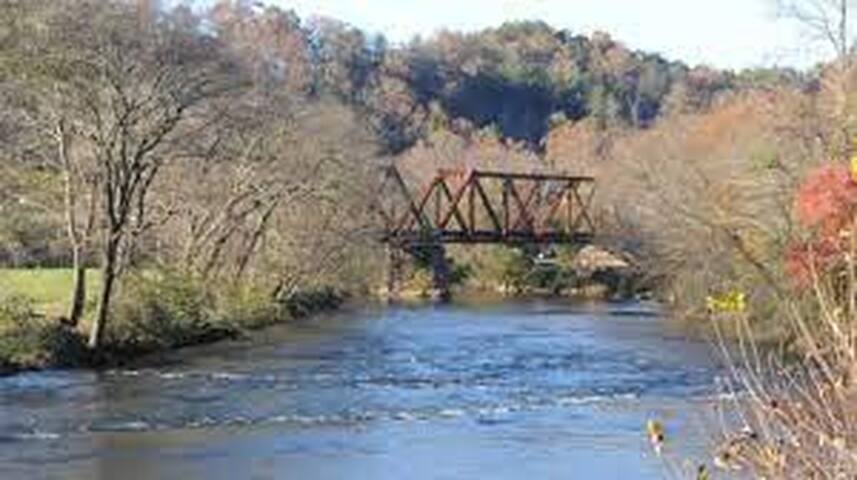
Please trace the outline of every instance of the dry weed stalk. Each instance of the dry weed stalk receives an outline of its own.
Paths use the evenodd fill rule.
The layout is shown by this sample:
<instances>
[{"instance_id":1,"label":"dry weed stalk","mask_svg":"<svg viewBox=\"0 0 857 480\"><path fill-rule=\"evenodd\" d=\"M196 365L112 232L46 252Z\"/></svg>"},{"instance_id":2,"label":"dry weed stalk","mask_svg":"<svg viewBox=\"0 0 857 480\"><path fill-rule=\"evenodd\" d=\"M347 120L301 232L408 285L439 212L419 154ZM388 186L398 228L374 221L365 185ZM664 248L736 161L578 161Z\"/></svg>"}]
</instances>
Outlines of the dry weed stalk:
<instances>
[{"instance_id":1,"label":"dry weed stalk","mask_svg":"<svg viewBox=\"0 0 857 480\"><path fill-rule=\"evenodd\" d=\"M776 479L833 479L854 478L857 473L857 343L857 310L855 304L857 289L855 255L857 242L853 236L857 223L839 234L848 247L838 258L835 267L822 271L814 255L810 265L811 283L804 295L783 297L785 316L793 342L791 351L778 351L759 347L751 320L744 313L716 315L718 342L731 374L726 385L729 393L720 407L725 416L722 425L738 426L738 435L726 427L714 463L723 469L748 473L757 478ZM726 342L720 325L726 315L737 324L737 342Z\"/></svg>"}]
</instances>

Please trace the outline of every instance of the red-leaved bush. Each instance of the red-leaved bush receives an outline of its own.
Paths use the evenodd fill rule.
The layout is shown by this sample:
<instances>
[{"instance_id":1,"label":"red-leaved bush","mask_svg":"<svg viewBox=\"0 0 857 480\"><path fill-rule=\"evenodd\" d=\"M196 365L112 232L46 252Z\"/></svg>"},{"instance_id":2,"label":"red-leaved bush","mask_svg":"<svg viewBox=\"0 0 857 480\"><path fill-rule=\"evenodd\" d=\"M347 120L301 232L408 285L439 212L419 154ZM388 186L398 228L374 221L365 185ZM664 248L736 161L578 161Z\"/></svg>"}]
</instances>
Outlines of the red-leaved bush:
<instances>
[{"instance_id":1,"label":"red-leaved bush","mask_svg":"<svg viewBox=\"0 0 857 480\"><path fill-rule=\"evenodd\" d=\"M857 203L857 185L852 178L849 168L844 165L829 165L820 168L810 174L798 190L797 197L797 212L798 218L804 226L812 228L820 228L823 235L837 235L850 221Z\"/></svg>"},{"instance_id":2,"label":"red-leaved bush","mask_svg":"<svg viewBox=\"0 0 857 480\"><path fill-rule=\"evenodd\" d=\"M798 289L803 290L811 285L814 277L832 269L836 264L843 252L841 242L835 241L828 238L824 238L813 242L804 242L791 245L787 250L785 256L785 263L786 273Z\"/></svg>"},{"instance_id":3,"label":"red-leaved bush","mask_svg":"<svg viewBox=\"0 0 857 480\"><path fill-rule=\"evenodd\" d=\"M848 237L843 234L852 223L857 212L857 186L848 167L840 164L823 166L811 173L798 190L796 197L796 210L797 218L803 226L813 230L813 237L811 241L792 245L786 253L786 271L799 288L805 288L812 282L814 270L816 275L820 275L834 268L842 256L846 248L845 241Z\"/></svg>"}]
</instances>

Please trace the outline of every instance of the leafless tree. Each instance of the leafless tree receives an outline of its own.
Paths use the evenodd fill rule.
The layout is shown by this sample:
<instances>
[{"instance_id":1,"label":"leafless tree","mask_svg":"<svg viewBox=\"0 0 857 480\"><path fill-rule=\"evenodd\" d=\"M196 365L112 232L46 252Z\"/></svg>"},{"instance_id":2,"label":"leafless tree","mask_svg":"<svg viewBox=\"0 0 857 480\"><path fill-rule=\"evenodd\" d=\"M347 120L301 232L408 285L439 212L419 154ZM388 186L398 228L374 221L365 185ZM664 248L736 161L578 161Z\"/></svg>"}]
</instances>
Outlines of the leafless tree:
<instances>
[{"instance_id":1,"label":"leafless tree","mask_svg":"<svg viewBox=\"0 0 857 480\"><path fill-rule=\"evenodd\" d=\"M40 22L42 35L28 36L29 48L18 58L30 78L24 78L27 85L36 86L32 98L38 122L57 148L57 157L64 176L68 236L74 252L77 279L70 316L73 324L80 318L85 294L82 258L93 229L100 228L101 235L99 243L103 281L89 341L90 348L98 348L109 316L114 287L121 270L120 257L131 248L138 232L147 228L148 195L163 166L176 156L181 137L195 133L188 128L197 108L207 101L233 89L238 83L230 64L217 47L216 40L169 18L140 17L134 5L123 2L105 2L86 0L64 0L57 2L41 2L29 13ZM79 203L85 204L85 222L78 219Z\"/></svg>"},{"instance_id":2,"label":"leafless tree","mask_svg":"<svg viewBox=\"0 0 857 480\"><path fill-rule=\"evenodd\" d=\"M826 43L833 49L839 59L846 62L852 41L850 29L850 17L853 4L853 0L777 0L779 9L782 15L796 20L808 29L809 33L817 39Z\"/></svg>"}]
</instances>

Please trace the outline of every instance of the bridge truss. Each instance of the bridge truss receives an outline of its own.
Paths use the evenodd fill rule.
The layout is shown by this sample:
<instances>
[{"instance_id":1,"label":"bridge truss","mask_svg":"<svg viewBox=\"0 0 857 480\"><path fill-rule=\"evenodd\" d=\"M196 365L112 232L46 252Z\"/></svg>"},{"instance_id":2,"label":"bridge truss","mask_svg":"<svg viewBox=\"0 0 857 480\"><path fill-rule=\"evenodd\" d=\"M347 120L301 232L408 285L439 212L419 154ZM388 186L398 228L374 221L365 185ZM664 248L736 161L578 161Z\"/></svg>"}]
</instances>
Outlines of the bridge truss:
<instances>
[{"instance_id":1,"label":"bridge truss","mask_svg":"<svg viewBox=\"0 0 857 480\"><path fill-rule=\"evenodd\" d=\"M590 211L594 190L594 179L590 177L525 173L511 173L477 170L440 170L417 194L413 193L396 167L385 168L377 209L384 222L383 240L390 245L407 246L425 243L458 244L498 243L503 244L528 244L589 243L595 230Z\"/></svg>"},{"instance_id":2,"label":"bridge truss","mask_svg":"<svg viewBox=\"0 0 857 480\"><path fill-rule=\"evenodd\" d=\"M594 179L590 177L527 173L514 173L478 170L441 170L415 194L396 167L386 167L383 172L383 179L374 206L384 225L382 240L389 246L390 260L388 291L392 297L397 296L397 288L404 264L402 253L430 256L435 290L442 299L450 299L449 268L444 247L449 244L498 244L515 245L586 244L591 242L595 229L590 210L594 192Z\"/></svg>"}]
</instances>

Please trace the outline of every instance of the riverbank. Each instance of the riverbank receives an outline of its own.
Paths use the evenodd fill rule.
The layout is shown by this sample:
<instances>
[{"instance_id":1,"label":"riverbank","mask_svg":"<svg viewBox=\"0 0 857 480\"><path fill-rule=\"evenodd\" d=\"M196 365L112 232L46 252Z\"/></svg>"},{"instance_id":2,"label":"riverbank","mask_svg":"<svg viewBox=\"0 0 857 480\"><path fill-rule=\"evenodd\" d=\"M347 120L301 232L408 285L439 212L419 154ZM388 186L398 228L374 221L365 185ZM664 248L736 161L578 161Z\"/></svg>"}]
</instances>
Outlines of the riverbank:
<instances>
[{"instance_id":1,"label":"riverbank","mask_svg":"<svg viewBox=\"0 0 857 480\"><path fill-rule=\"evenodd\" d=\"M479 251L460 250L451 253L447 258L448 269L452 271L449 282L436 282L432 270L425 266L412 267L393 286L392 292L387 285L374 292L377 297L403 300L440 299L448 295L457 298L461 296L497 296L505 299L528 298L556 298L586 301L621 301L653 297L655 286L642 269L640 263L631 253L603 245L593 244L580 249L560 248L541 253L522 249L491 249Z\"/></svg>"},{"instance_id":2,"label":"riverbank","mask_svg":"<svg viewBox=\"0 0 857 480\"><path fill-rule=\"evenodd\" d=\"M99 369L121 366L149 355L243 337L250 332L340 308L347 299L346 294L327 287L294 293L282 301L262 301L234 293L230 298L217 298L188 286L177 285L167 279L156 286L135 284L131 289L131 298L124 297L104 344L96 353L86 347L86 326L70 327L55 317L42 313L42 307L35 307L33 301L21 296L9 298L0 304L0 376L52 368L82 368Z\"/></svg>"},{"instance_id":3,"label":"riverbank","mask_svg":"<svg viewBox=\"0 0 857 480\"><path fill-rule=\"evenodd\" d=\"M52 368L101 368L119 366L151 354L238 338L248 332L339 308L348 295L327 287L299 291L277 301L259 287L205 283L191 276L156 270L137 272L124 279L102 346L95 352L86 347L87 316L78 327L71 327L62 320L73 278L69 269L0 270L0 376L26 370ZM569 266L558 262L540 266L533 264L530 273L507 277L504 283L475 276L455 287L455 298L495 298L501 300L535 298L589 301L612 301L638 298L639 271L627 255L612 253L602 248L586 247ZM379 301L387 300L424 302L439 297L429 277L418 271L398 292L375 292ZM100 279L94 270L87 273L88 294L87 307L91 317Z\"/></svg>"}]
</instances>

